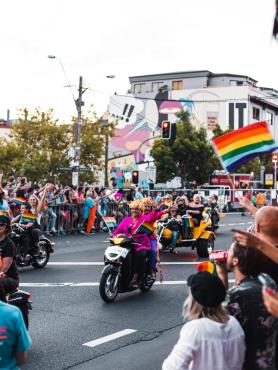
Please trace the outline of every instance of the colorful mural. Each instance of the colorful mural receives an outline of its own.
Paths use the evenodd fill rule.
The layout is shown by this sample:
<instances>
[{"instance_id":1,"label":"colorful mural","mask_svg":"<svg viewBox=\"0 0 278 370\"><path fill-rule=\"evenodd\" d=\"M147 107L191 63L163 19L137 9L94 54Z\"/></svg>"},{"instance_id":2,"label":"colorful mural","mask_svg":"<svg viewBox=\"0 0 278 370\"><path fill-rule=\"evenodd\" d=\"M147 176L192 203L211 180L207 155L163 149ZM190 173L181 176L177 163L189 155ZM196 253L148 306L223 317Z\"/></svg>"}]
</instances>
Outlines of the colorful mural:
<instances>
[{"instance_id":1,"label":"colorful mural","mask_svg":"<svg viewBox=\"0 0 278 370\"><path fill-rule=\"evenodd\" d=\"M109 160L108 163L108 171L109 175L108 177L109 181L109 185L115 188L130 188L132 184L132 171L136 170L136 163L135 158L133 154Z\"/></svg>"}]
</instances>

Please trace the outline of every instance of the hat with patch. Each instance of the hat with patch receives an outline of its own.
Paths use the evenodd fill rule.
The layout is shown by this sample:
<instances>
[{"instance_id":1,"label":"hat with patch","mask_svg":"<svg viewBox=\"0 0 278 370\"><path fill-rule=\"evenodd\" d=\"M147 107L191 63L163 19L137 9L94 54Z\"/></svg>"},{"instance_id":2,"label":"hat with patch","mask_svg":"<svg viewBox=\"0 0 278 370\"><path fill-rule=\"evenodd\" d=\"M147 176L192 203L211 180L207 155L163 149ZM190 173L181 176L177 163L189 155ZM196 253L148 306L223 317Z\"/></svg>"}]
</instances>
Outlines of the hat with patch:
<instances>
[{"instance_id":1,"label":"hat with patch","mask_svg":"<svg viewBox=\"0 0 278 370\"><path fill-rule=\"evenodd\" d=\"M206 271L202 271L192 275L190 275L187 281L188 286L190 287L193 298L200 304L205 307L214 307L219 305L225 300L226 294L226 290L223 283L219 277L210 273Z\"/></svg>"}]
</instances>

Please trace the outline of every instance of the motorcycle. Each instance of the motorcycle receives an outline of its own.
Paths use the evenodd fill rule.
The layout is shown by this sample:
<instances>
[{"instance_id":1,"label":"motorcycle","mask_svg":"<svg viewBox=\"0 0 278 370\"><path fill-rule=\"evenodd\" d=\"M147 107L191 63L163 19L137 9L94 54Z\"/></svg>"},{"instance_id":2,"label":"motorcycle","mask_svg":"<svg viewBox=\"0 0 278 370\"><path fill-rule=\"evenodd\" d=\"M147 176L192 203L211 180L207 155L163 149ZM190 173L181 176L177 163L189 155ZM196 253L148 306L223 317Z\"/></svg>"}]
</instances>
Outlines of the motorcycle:
<instances>
[{"instance_id":1,"label":"motorcycle","mask_svg":"<svg viewBox=\"0 0 278 370\"><path fill-rule=\"evenodd\" d=\"M22 241L24 234L25 230L20 224L16 223L11 225L12 230L9 234L9 238L15 243L16 249L16 262L17 266L22 267L31 266L31 265L35 268L44 268L47 264L49 259L50 253L54 253L54 247L55 243L51 241L43 235L39 237L39 242L34 247L30 248L27 254L24 253L22 246Z\"/></svg>"},{"instance_id":2,"label":"motorcycle","mask_svg":"<svg viewBox=\"0 0 278 370\"><path fill-rule=\"evenodd\" d=\"M133 275L131 268L132 262L132 256L134 248L137 244L133 239L126 236L126 235L121 234L109 239L111 245L105 250L104 259L105 266L102 271L99 288L99 292L101 297L105 302L109 303L114 301L119 293L123 293L133 291L138 288L131 287L131 283ZM147 269L147 273L140 277L139 289L144 292L149 291L156 280L150 276L150 269L146 259Z\"/></svg>"},{"instance_id":3,"label":"motorcycle","mask_svg":"<svg viewBox=\"0 0 278 370\"><path fill-rule=\"evenodd\" d=\"M27 329L28 329L29 325L29 310L33 310L31 305L32 301L31 298L31 294L25 291L18 289L18 288L11 292L6 294L6 299L8 304L10 304L19 308L22 313L25 324Z\"/></svg>"},{"instance_id":4,"label":"motorcycle","mask_svg":"<svg viewBox=\"0 0 278 370\"><path fill-rule=\"evenodd\" d=\"M196 249L197 253L200 258L208 257L210 251L214 249L215 234L212 229L212 222L209 214L203 211L203 218L198 226L195 225L191 217L184 215L182 217L182 222L187 230L183 238L181 231L176 243L176 247L191 247L192 250ZM172 235L172 231L169 226L173 222L178 222L175 218L171 218L171 219L165 222L158 221L157 240L160 245L162 250L173 252L174 249L171 246Z\"/></svg>"}]
</instances>

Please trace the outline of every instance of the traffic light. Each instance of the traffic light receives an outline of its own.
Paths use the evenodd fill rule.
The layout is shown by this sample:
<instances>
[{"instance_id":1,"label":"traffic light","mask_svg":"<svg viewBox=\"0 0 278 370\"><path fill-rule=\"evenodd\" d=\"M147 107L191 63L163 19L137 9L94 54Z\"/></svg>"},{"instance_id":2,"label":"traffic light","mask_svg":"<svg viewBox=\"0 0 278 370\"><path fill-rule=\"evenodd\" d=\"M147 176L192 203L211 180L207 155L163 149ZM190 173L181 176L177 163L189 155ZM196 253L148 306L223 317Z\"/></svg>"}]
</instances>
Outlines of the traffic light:
<instances>
[{"instance_id":1,"label":"traffic light","mask_svg":"<svg viewBox=\"0 0 278 370\"><path fill-rule=\"evenodd\" d=\"M273 155L272 153L272 162L275 163L276 162L277 164L278 160L278 153L274 153Z\"/></svg>"},{"instance_id":2,"label":"traffic light","mask_svg":"<svg viewBox=\"0 0 278 370\"><path fill-rule=\"evenodd\" d=\"M169 121L162 121L161 130L161 135L162 139L170 139L171 137L171 122Z\"/></svg>"},{"instance_id":3,"label":"traffic light","mask_svg":"<svg viewBox=\"0 0 278 370\"><path fill-rule=\"evenodd\" d=\"M138 183L138 179L139 181L138 176L138 171L133 171L132 174L132 183L137 185Z\"/></svg>"}]
</instances>

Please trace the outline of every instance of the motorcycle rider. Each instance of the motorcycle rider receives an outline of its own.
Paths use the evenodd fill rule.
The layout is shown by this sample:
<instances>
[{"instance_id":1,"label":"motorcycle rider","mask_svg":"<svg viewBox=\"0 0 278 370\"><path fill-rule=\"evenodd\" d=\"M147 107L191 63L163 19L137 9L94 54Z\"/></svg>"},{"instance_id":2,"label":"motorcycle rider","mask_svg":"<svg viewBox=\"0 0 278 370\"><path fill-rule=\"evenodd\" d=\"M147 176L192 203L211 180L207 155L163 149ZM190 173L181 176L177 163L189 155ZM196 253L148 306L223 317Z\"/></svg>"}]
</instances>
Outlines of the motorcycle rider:
<instances>
[{"instance_id":1,"label":"motorcycle rider","mask_svg":"<svg viewBox=\"0 0 278 370\"><path fill-rule=\"evenodd\" d=\"M172 219L172 220L168 225L167 227L172 231L172 238L170 244L170 250L174 250L176 246L176 243L180 234L182 230L182 220L181 216L178 212L178 208L176 205L172 205L169 209L169 220Z\"/></svg>"},{"instance_id":2,"label":"motorcycle rider","mask_svg":"<svg viewBox=\"0 0 278 370\"><path fill-rule=\"evenodd\" d=\"M188 204L188 209L186 210L186 214L192 216L193 220L194 220L195 226L199 226L202 219L202 215L204 210L204 206L205 205L201 204L201 196L198 194L194 194L193 199L193 201Z\"/></svg>"},{"instance_id":3,"label":"motorcycle rider","mask_svg":"<svg viewBox=\"0 0 278 370\"><path fill-rule=\"evenodd\" d=\"M19 215L12 219L11 224L18 223L19 223L21 227L25 229L24 232L22 242L22 257L24 260L30 249L34 244L34 242L37 242L39 238L40 234L36 232L37 228L35 228L36 224L36 218L32 219L27 218L25 215L29 213L29 214L33 214L31 212L31 206L30 204L26 202L26 203L21 205L20 208L20 213Z\"/></svg>"},{"instance_id":4,"label":"motorcycle rider","mask_svg":"<svg viewBox=\"0 0 278 370\"><path fill-rule=\"evenodd\" d=\"M141 207L143 215L147 222L154 224L154 222L160 219L160 217L167 213L167 209L160 211L156 209L154 209L154 203L152 199L150 198L145 198L141 200ZM153 278L155 276L157 259L157 238L155 233L152 233L149 237L151 245L151 250L149 260L150 267L151 269L151 274Z\"/></svg>"},{"instance_id":5,"label":"motorcycle rider","mask_svg":"<svg viewBox=\"0 0 278 370\"><path fill-rule=\"evenodd\" d=\"M141 210L141 204L140 200L133 200L129 205L131 212L131 216L125 217L118 226L113 233L113 237L119 234L124 234L129 237L133 237L133 238L137 244L134 249L134 252L132 260L133 264L133 268L132 268L134 275L131 284L131 288L138 288L139 279L146 271L146 262L147 252L151 250L151 245L150 240L146 234L136 234L135 232L142 222L147 221L148 217L143 217Z\"/></svg>"},{"instance_id":6,"label":"motorcycle rider","mask_svg":"<svg viewBox=\"0 0 278 370\"><path fill-rule=\"evenodd\" d=\"M13 242L7 236L10 231L10 226L11 222L8 216L4 214L0 214L0 286L4 289L5 293L9 293L17 288L19 284L19 277L18 272L15 261L15 246Z\"/></svg>"}]
</instances>

